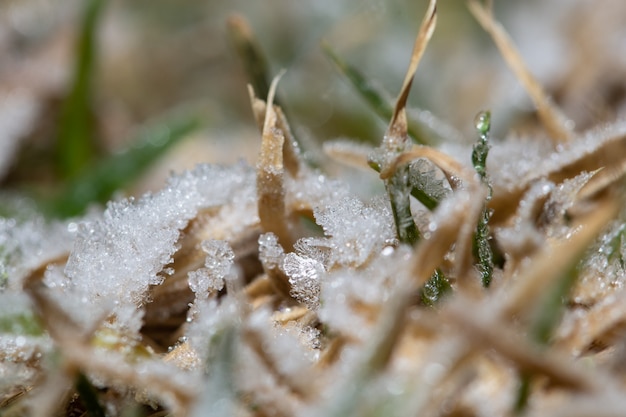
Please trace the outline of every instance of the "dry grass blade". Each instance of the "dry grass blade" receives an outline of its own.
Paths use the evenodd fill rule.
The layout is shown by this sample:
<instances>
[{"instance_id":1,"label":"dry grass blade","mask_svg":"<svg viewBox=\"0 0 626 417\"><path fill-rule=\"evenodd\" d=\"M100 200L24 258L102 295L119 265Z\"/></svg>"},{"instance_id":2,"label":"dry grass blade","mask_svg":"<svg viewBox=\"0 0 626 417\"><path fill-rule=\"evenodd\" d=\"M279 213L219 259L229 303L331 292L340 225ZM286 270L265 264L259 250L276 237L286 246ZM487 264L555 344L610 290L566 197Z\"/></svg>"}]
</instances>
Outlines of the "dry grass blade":
<instances>
[{"instance_id":1,"label":"dry grass blade","mask_svg":"<svg viewBox=\"0 0 626 417\"><path fill-rule=\"evenodd\" d=\"M592 172L601 169L608 172L602 174L604 178L590 181L589 188L585 187L583 195L588 195L596 193L601 190L604 185L608 185L620 178L619 173L623 172L626 161L626 135L622 130L615 132L606 133L601 130L588 133L597 139L588 149L571 158L564 160L555 167L548 170L538 170L536 174L503 192L494 193L493 197L489 204L490 208L495 210L491 222L495 224L505 222L516 210L524 194L529 188L531 183L541 178L545 178L555 183L560 183L585 171Z\"/></svg>"},{"instance_id":2,"label":"dry grass blade","mask_svg":"<svg viewBox=\"0 0 626 417\"><path fill-rule=\"evenodd\" d=\"M491 312L487 309L479 307L474 304L457 297L453 303L449 303L442 312L443 317L453 324L467 335L467 341L481 348L495 349L500 355L510 360L521 370L546 376L550 378L552 382L565 387L581 391L592 392L599 391L600 378L592 378L586 370L579 369L570 362L563 360L563 355L539 350L521 338L506 326L494 320Z\"/></svg>"},{"instance_id":3,"label":"dry grass blade","mask_svg":"<svg viewBox=\"0 0 626 417\"><path fill-rule=\"evenodd\" d=\"M422 157L428 159L441 169L446 176L451 186L456 189L461 186L460 180L464 181L468 185L477 182L474 178L474 173L466 168L452 157L436 149L429 147L416 145L409 150L399 155L386 169L382 170L380 176L384 179L389 178L396 171L397 167L411 162Z\"/></svg>"},{"instance_id":4,"label":"dry grass blade","mask_svg":"<svg viewBox=\"0 0 626 417\"><path fill-rule=\"evenodd\" d=\"M492 37L504 59L528 92L536 107L540 118L550 137L555 144L571 141L572 133L567 127L567 119L554 104L537 81L529 71L514 44L504 29L493 17L491 11L483 6L476 0L469 0L468 5L471 12L481 25Z\"/></svg>"},{"instance_id":5,"label":"dry grass blade","mask_svg":"<svg viewBox=\"0 0 626 417\"><path fill-rule=\"evenodd\" d=\"M296 177L303 167L303 160L301 154L300 148L292 132L286 117L280 106L274 104L273 108L276 115L276 127L281 131L284 136L283 151L283 162L286 169L292 177ZM265 116L267 112L266 103L255 96L255 92L253 87L249 85L248 91L254 116L260 131L263 132L264 126Z\"/></svg>"},{"instance_id":6,"label":"dry grass blade","mask_svg":"<svg viewBox=\"0 0 626 417\"><path fill-rule=\"evenodd\" d=\"M277 128L277 115L273 107L273 100L281 74L273 80L267 102L262 138L261 151L257 168L258 210L261 225L264 232L273 232L278 238L282 246L288 251L293 250L293 239L289 229L285 203L283 152L285 137L283 132Z\"/></svg>"},{"instance_id":7,"label":"dry grass blade","mask_svg":"<svg viewBox=\"0 0 626 417\"><path fill-rule=\"evenodd\" d=\"M368 171L372 170L368 163L368 158L374 149L370 146L347 141L335 141L331 140L323 143L323 152L334 160L351 167L359 168Z\"/></svg>"},{"instance_id":8,"label":"dry grass blade","mask_svg":"<svg viewBox=\"0 0 626 417\"><path fill-rule=\"evenodd\" d=\"M445 213L435 212L435 218L438 220L431 222L435 226L428 239L423 239L416 248L412 261L411 269L415 287L418 288L425 284L442 261L445 255L456 241L458 231L468 219L466 217L468 211L467 208L473 200L470 192L466 190L460 190L453 195Z\"/></svg>"},{"instance_id":9,"label":"dry grass blade","mask_svg":"<svg viewBox=\"0 0 626 417\"><path fill-rule=\"evenodd\" d=\"M416 38L411 56L411 60L399 95L397 99L390 125L389 131L400 132L405 136L407 131L407 124L405 107L416 70L435 28L437 19L436 8L437 4L437 0L430 0L428 8L420 27L420 29Z\"/></svg>"}]
</instances>

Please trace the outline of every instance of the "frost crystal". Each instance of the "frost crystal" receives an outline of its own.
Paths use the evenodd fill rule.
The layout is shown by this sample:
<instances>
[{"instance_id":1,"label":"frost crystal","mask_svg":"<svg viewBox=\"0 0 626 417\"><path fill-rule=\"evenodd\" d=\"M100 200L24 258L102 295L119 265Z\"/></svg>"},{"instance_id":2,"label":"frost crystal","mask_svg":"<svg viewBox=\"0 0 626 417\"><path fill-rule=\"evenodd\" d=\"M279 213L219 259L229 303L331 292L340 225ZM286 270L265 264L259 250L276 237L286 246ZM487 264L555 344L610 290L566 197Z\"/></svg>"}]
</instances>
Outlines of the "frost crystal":
<instances>
[{"instance_id":1,"label":"frost crystal","mask_svg":"<svg viewBox=\"0 0 626 417\"><path fill-rule=\"evenodd\" d=\"M218 240L208 240L202 242L202 249L207 255L205 263L205 267L198 270L189 272L189 287L196 295L197 299L207 298L212 291L220 291L224 286L224 281L231 273L231 269L234 262L234 254L231 248L227 242Z\"/></svg>"},{"instance_id":2,"label":"frost crystal","mask_svg":"<svg viewBox=\"0 0 626 417\"><path fill-rule=\"evenodd\" d=\"M278 239L276 235L270 232L260 235L258 240L259 246L259 258L264 267L271 270L281 266L284 255L284 251L278 242Z\"/></svg>"},{"instance_id":3,"label":"frost crystal","mask_svg":"<svg viewBox=\"0 0 626 417\"><path fill-rule=\"evenodd\" d=\"M254 182L251 169L242 164L227 168L202 164L194 170L171 178L167 187L154 195L148 194L137 200L130 199L109 204L101 219L79 224L76 241L65 270L66 275L71 279L78 296L94 302L101 300L106 304L116 305L116 315L120 323L134 321L131 327L138 328L137 317L133 312L144 303L149 286L161 284L163 278L159 274L167 264L172 263L172 255L177 251L177 242L181 231L200 209L224 205L234 200L235 194L246 200ZM217 255L212 247L208 245L209 257Z\"/></svg>"},{"instance_id":4,"label":"frost crystal","mask_svg":"<svg viewBox=\"0 0 626 417\"><path fill-rule=\"evenodd\" d=\"M314 259L303 257L293 253L288 253L284 259L283 268L288 277L292 287L291 294L294 298L302 302L314 311L319 305L320 281L321 275L325 272L322 264Z\"/></svg>"},{"instance_id":5,"label":"frost crystal","mask_svg":"<svg viewBox=\"0 0 626 417\"><path fill-rule=\"evenodd\" d=\"M395 235L393 221L389 207L381 200L375 200L370 204L365 204L356 198L347 196L315 210L315 217L328 237L329 245L333 250L330 255L329 263L331 266L335 264L346 266L357 266L363 264L374 252L379 251L382 247L395 239Z\"/></svg>"}]
</instances>

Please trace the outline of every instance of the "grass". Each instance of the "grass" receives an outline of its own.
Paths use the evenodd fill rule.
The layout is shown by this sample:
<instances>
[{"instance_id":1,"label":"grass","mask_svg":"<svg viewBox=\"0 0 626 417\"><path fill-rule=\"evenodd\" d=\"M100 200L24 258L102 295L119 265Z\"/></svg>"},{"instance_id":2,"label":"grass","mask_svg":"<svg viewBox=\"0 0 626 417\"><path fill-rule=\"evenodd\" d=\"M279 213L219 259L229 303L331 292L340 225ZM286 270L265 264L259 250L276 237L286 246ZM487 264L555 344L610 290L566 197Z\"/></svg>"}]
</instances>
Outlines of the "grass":
<instances>
[{"instance_id":1,"label":"grass","mask_svg":"<svg viewBox=\"0 0 626 417\"><path fill-rule=\"evenodd\" d=\"M617 122L581 133L572 130L563 113L529 71L511 38L496 20L490 4L469 0L470 12L490 36L536 106L536 117L524 146L545 149L545 156L519 149L519 138L492 139L491 111L479 112L475 124L478 141L441 145L407 115L408 98L440 17L436 0L430 0L417 33L404 80L393 104L328 41L321 48L359 95L389 126L377 147L342 148L344 159L367 171L385 190L371 199L351 195L350 181L312 166L291 128L277 92L291 85L270 74L270 66L247 22L239 16L229 19L228 30L250 84L251 124L259 128L260 152L255 164L212 170L211 179L184 174L179 178L193 178L208 201L187 218L164 225L152 218L146 227L169 228L177 236L168 253L152 254L145 291L130 287L135 275L111 276L106 259L120 241L128 244L116 263L134 265L152 246L132 233L138 224L115 230L110 224L123 218L125 210L148 210L162 194L155 193L114 211L100 208L191 133L200 133L206 116L190 112L157 118L131 141L127 151L106 155L95 152L97 142L89 114L93 112L99 24L106 1L93 0L84 5L72 77L62 109L56 153L63 180L35 203L48 218L0 218L0 291L3 297L27 297L18 312L0 312L0 416L70 415L78 409L86 415L207 416L345 416L618 415L624 408L623 357L624 197L624 127ZM204 251L205 241L223 240L236 256L228 272L217 255ZM198 294L189 287L189 272L225 283ZM512 182L508 170L521 158L536 165ZM87 255L101 282L85 283L80 266ZM113 297L97 285L114 282L120 297ZM194 196L179 195L165 217ZM229 190L218 189L227 175L236 175ZM99 244L103 252L91 256L84 246ZM75 232L77 221L94 230ZM81 308L102 312L95 319ZM302 227L303 218L316 227Z\"/></svg>"}]
</instances>

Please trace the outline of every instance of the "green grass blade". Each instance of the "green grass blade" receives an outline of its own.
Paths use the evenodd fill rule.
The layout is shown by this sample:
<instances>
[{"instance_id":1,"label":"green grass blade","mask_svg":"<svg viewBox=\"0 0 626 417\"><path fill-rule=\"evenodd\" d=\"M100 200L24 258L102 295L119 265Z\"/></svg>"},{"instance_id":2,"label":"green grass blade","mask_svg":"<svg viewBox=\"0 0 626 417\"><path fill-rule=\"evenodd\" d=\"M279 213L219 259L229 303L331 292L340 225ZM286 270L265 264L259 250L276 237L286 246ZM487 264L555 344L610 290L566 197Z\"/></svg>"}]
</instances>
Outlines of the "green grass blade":
<instances>
[{"instance_id":1,"label":"green grass blade","mask_svg":"<svg viewBox=\"0 0 626 417\"><path fill-rule=\"evenodd\" d=\"M431 278L427 282L421 290L421 300L424 305L429 306L434 306L444 297L452 291L452 288L449 282L441 270L437 269Z\"/></svg>"},{"instance_id":2,"label":"green grass blade","mask_svg":"<svg viewBox=\"0 0 626 417\"><path fill-rule=\"evenodd\" d=\"M494 268L494 255L490 244L491 236L488 223L491 216L491 210L486 206L491 198L492 190L486 171L486 162L489 150L490 119L491 116L489 110L478 114L476 120L476 128L480 135L478 143L474 145L471 158L473 165L481 180L489 189L489 193L486 199L484 207L478 222L473 242L473 254L477 261L477 267L480 273L482 282L484 287L489 287L491 282Z\"/></svg>"},{"instance_id":3,"label":"green grass blade","mask_svg":"<svg viewBox=\"0 0 626 417\"><path fill-rule=\"evenodd\" d=\"M87 416L92 417L106 417L106 413L99 402L97 392L95 388L83 373L79 373L76 383L76 389L80 397L80 399L87 412Z\"/></svg>"},{"instance_id":4,"label":"green grass blade","mask_svg":"<svg viewBox=\"0 0 626 417\"><path fill-rule=\"evenodd\" d=\"M75 65L73 78L68 95L62 105L57 147L58 167L59 171L64 178L76 178L93 159L96 147L94 140L93 118L91 106L92 87L97 50L96 38L98 26L106 0L89 0L86 4L77 45Z\"/></svg>"},{"instance_id":5,"label":"green grass blade","mask_svg":"<svg viewBox=\"0 0 626 417\"><path fill-rule=\"evenodd\" d=\"M48 208L49 214L55 217L69 217L82 214L89 204L96 202L104 203L111 197L114 192L121 189L134 180L169 149L193 131L199 128L201 124L198 117L186 116L153 126L142 132L132 146L125 152L112 155L100 161L85 174L69 183L57 198L52 201Z\"/></svg>"},{"instance_id":6,"label":"green grass blade","mask_svg":"<svg viewBox=\"0 0 626 417\"><path fill-rule=\"evenodd\" d=\"M339 70L349 81L362 98L386 124L389 122L393 114L393 108L389 102L385 99L385 95L380 91L357 69L339 57L327 43L322 42L322 50L336 66ZM415 125L409 120L407 130L410 137L418 144L428 145L429 142Z\"/></svg>"},{"instance_id":7,"label":"green grass blade","mask_svg":"<svg viewBox=\"0 0 626 417\"><path fill-rule=\"evenodd\" d=\"M238 15L234 15L228 21L228 32L235 48L241 60L248 79L255 91L256 96L265 99L269 95L270 79L267 62L259 45L253 35L251 28L245 19ZM276 97L273 103L280 105Z\"/></svg>"},{"instance_id":8,"label":"green grass blade","mask_svg":"<svg viewBox=\"0 0 626 417\"><path fill-rule=\"evenodd\" d=\"M411 245L415 245L418 241L420 237L419 232L413 218L410 208L410 201L409 197L410 191L410 187L408 183L408 165L399 167L396 171L385 183L390 200L392 212L398 238L401 243L405 243Z\"/></svg>"}]
</instances>

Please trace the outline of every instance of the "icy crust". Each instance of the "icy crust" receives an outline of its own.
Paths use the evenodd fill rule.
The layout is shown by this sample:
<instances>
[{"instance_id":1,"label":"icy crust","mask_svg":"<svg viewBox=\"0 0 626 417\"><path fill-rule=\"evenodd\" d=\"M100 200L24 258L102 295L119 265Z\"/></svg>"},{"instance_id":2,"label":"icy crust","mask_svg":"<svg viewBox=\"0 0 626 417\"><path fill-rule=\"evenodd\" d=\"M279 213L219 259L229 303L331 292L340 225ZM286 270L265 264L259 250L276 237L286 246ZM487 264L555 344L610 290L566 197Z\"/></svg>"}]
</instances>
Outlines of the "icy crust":
<instances>
[{"instance_id":1,"label":"icy crust","mask_svg":"<svg viewBox=\"0 0 626 417\"><path fill-rule=\"evenodd\" d=\"M149 286L161 284L163 278L158 273L172 261L172 255L177 251L177 241L181 231L201 209L224 205L232 200L235 194L253 191L254 178L253 170L242 163L231 167L223 167L211 165L200 165L194 170L172 177L165 188L156 194L148 194L137 200L131 199L110 203L100 219L79 224L76 240L65 269L65 274L70 278L73 292L80 298L85 298L97 305L107 304L116 305L116 315L120 324L136 319L133 311L144 303Z\"/></svg>"},{"instance_id":2,"label":"icy crust","mask_svg":"<svg viewBox=\"0 0 626 417\"><path fill-rule=\"evenodd\" d=\"M66 225L58 222L46 223L43 218L37 217L30 220L20 221L10 218L0 218L0 291L6 288L16 290L22 288L23 281L29 273L43 264L56 259L66 254L70 250L74 236Z\"/></svg>"},{"instance_id":3,"label":"icy crust","mask_svg":"<svg viewBox=\"0 0 626 417\"><path fill-rule=\"evenodd\" d=\"M491 173L490 180L495 194L515 190L531 181L543 179L551 172L557 171L575 161L591 154L612 142L622 141L626 133L626 119L604 126L600 126L586 131L572 140L570 144L560 145L555 148L552 142L548 137L539 135L526 136L514 134L509 135L503 140L491 140L491 146L487 160L487 172ZM465 166L471 169L471 145L467 144L450 142L441 144L440 150Z\"/></svg>"}]
</instances>

